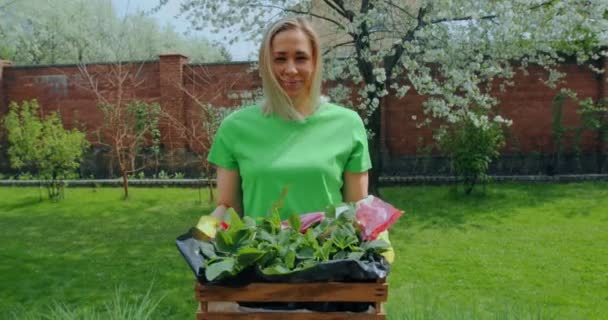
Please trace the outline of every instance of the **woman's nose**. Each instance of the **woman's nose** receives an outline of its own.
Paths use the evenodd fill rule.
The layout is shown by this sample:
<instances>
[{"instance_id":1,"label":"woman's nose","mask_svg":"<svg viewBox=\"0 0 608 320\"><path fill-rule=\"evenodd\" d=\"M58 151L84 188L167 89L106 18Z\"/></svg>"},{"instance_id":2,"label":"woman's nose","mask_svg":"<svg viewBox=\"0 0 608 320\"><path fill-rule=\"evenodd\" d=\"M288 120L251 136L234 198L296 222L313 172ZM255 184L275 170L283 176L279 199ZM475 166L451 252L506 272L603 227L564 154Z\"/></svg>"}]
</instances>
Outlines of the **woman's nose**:
<instances>
[{"instance_id":1,"label":"woman's nose","mask_svg":"<svg viewBox=\"0 0 608 320\"><path fill-rule=\"evenodd\" d=\"M293 74L297 73L297 70L294 62L292 61L288 61L286 65L285 73L289 74Z\"/></svg>"}]
</instances>

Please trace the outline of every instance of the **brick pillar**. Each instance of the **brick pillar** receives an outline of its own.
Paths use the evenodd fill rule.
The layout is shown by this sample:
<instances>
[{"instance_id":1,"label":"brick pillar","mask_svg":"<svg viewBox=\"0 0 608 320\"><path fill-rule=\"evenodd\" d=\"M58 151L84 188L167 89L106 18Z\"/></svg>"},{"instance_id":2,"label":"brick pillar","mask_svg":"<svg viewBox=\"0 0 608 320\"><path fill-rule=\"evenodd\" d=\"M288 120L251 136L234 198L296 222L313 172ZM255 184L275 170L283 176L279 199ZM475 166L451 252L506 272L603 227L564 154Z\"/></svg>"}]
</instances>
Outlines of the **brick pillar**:
<instances>
[{"instance_id":1,"label":"brick pillar","mask_svg":"<svg viewBox=\"0 0 608 320\"><path fill-rule=\"evenodd\" d=\"M3 69L8 66L12 65L11 61L5 60L1 60L0 58L0 117L6 113L8 108L8 103L7 98L4 93L5 92L4 88L3 73Z\"/></svg>"},{"instance_id":2,"label":"brick pillar","mask_svg":"<svg viewBox=\"0 0 608 320\"><path fill-rule=\"evenodd\" d=\"M185 121L184 110L184 92L182 91L183 81L183 73L184 65L188 62L188 58L183 55L174 53L159 55L160 94L160 103L162 109L176 120L183 123ZM166 148L172 149L184 147L184 143L177 132L172 127L170 123L165 122L160 125L163 134L162 141Z\"/></svg>"}]
</instances>

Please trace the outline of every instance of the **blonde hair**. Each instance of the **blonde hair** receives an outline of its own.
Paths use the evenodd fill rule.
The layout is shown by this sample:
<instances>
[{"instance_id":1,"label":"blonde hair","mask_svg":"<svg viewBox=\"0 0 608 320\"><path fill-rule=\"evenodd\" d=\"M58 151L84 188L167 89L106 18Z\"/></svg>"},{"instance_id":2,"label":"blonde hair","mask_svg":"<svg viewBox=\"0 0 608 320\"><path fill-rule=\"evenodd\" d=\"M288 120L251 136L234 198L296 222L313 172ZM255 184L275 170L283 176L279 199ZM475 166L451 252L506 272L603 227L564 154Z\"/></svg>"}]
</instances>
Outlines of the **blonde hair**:
<instances>
[{"instance_id":1,"label":"blonde hair","mask_svg":"<svg viewBox=\"0 0 608 320\"><path fill-rule=\"evenodd\" d=\"M278 81L272 70L272 54L271 49L272 41L278 33L289 30L300 30L309 38L311 46L313 58L314 68L309 94L309 98L312 108L312 113L319 108L321 101L322 61L319 38L308 21L302 17L288 17L280 20L276 22L266 31L260 48L259 57L259 71L263 85L264 99L261 104L264 115L269 115L274 113L288 120L303 120L303 116L295 109L291 100Z\"/></svg>"}]
</instances>

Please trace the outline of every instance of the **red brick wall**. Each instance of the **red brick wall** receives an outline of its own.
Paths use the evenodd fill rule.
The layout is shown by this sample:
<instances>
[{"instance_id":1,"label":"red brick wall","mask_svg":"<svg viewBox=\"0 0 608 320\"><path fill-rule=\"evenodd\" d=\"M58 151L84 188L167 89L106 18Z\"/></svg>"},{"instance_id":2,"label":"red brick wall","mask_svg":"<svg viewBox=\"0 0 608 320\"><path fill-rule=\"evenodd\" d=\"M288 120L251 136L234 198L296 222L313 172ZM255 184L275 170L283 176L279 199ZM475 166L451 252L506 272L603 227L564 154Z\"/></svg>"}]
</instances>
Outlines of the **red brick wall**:
<instances>
[{"instance_id":1,"label":"red brick wall","mask_svg":"<svg viewBox=\"0 0 608 320\"><path fill-rule=\"evenodd\" d=\"M103 99L111 101L121 98L125 100L135 97L147 101L159 101L159 77L158 62L145 62L140 63L124 64L122 72L132 75L125 80L121 97L118 96L116 78L115 66L111 64L94 64L81 68L75 66L11 67L4 69L4 95L5 107L0 113L5 113L7 109L7 104L14 101L18 103L25 100L37 99L43 114L55 111L60 112L65 126L69 128L76 126L91 131L97 129L103 120L103 116L97 107L98 101L96 90Z\"/></svg>"},{"instance_id":2,"label":"red brick wall","mask_svg":"<svg viewBox=\"0 0 608 320\"><path fill-rule=\"evenodd\" d=\"M509 135L503 154L539 152L544 153L552 151L552 107L553 99L562 87L572 89L577 93L579 98L591 97L597 99L604 96L608 89L606 82L606 75L597 75L587 67L570 64L565 64L560 67L560 71L566 73L565 83L554 89L548 88L541 79L547 79L547 73L537 67L531 67L527 69L529 75L524 75L522 71L517 72L513 80L515 86L507 86L505 92L500 92L499 87L495 86L493 93L499 100L498 108L501 115L506 118L513 120L513 124L509 129ZM427 98L418 94L412 88L405 97L401 99L391 96L387 98L384 117L386 121L385 130L386 143L392 155L414 155L433 138L431 130L424 128L417 128L412 116L419 120L423 117L421 105ZM562 121L564 128L572 128L580 125L580 118L576 111L578 107L571 99L567 99L563 107L563 116ZM584 150L591 150L594 138L588 133L584 133L582 139L582 146ZM569 131L563 138L564 145L567 149L571 144L573 131Z\"/></svg>"},{"instance_id":3,"label":"red brick wall","mask_svg":"<svg viewBox=\"0 0 608 320\"><path fill-rule=\"evenodd\" d=\"M136 97L149 101L158 101L167 112L184 121L194 118L197 111L194 99L217 106L239 106L244 99L241 94L260 87L261 82L256 72L248 72L250 65L246 63L187 65L187 58L178 54L162 55L157 61L125 65L135 77L125 90L124 97ZM0 115L6 113L8 102L38 99L44 111L59 110L67 126L84 125L88 129L95 129L102 120L97 104L96 96L87 85L86 80L78 66L60 66L19 67L5 66L0 73ZM539 79L547 76L540 68L530 67L527 76L519 72L514 79L515 86L507 88L505 93L497 93L500 100L500 110L505 117L514 120L510 130L511 137L504 153L550 152L551 146L551 104L557 90L546 87ZM427 129L418 129L412 116L422 119L421 105L426 99L412 90L402 99L388 96L384 109L385 132L383 132L390 156L415 155L425 145L431 141L431 132ZM598 76L587 68L573 64L565 64L560 68L567 73L566 86L575 90L581 98L588 97L599 98L604 96L608 90L606 75ZM573 103L569 100L564 107L564 127L578 126L580 121ZM112 71L112 64L87 65L87 70L93 78L100 79ZM182 145L166 125L163 130L165 144L175 146ZM100 91L111 98L117 87L101 80ZM583 146L590 151L592 140L589 136L584 136Z\"/></svg>"}]
</instances>

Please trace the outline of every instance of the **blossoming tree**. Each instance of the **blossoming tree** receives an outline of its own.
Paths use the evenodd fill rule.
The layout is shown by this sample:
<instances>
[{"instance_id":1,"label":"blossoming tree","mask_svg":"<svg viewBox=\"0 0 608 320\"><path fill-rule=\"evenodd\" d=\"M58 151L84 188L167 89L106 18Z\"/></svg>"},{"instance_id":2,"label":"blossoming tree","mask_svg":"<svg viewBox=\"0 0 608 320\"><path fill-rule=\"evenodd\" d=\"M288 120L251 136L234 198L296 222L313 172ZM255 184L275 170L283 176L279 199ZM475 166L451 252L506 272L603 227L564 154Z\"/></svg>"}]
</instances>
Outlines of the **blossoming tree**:
<instances>
[{"instance_id":1,"label":"blossoming tree","mask_svg":"<svg viewBox=\"0 0 608 320\"><path fill-rule=\"evenodd\" d=\"M595 63L608 54L602 47L608 44L608 1L602 0L457 0L229 0L221 2L213 0L181 0L181 13L197 28L227 29L233 31L231 40L243 39L258 40L269 23L284 15L307 15L329 29L323 33L333 35L333 40L325 49L324 54L327 60L327 80L349 80L359 92L353 107L359 108L369 129L373 168L370 181L370 192L377 194L378 178L382 164L380 138L381 125L379 107L389 92L403 98L412 89L428 97L423 106L425 124L437 119L444 127L466 121L479 128L508 125L509 121L493 111L498 102L489 89L491 83L500 83L502 88L510 84L518 67L524 70L531 64L539 65L547 71L544 81L549 85L555 85L563 75L556 69L566 56L576 57L577 61L601 72ZM168 2L177 0L160 0L159 8Z\"/></svg>"}]
</instances>

